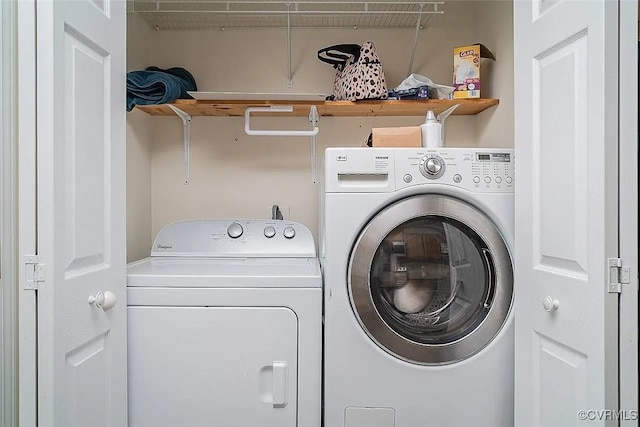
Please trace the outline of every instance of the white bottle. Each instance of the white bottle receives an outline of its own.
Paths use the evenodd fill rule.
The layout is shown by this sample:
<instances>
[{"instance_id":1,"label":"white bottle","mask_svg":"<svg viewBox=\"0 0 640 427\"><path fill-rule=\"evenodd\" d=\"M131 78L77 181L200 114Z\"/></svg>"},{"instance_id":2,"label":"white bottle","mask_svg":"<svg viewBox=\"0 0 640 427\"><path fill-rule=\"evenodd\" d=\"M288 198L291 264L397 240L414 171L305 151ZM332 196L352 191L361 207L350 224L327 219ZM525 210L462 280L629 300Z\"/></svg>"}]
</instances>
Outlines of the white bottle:
<instances>
[{"instance_id":1,"label":"white bottle","mask_svg":"<svg viewBox=\"0 0 640 427\"><path fill-rule=\"evenodd\" d=\"M442 124L438 122L433 111L429 110L426 115L425 123L421 125L421 141L423 147L431 148L435 148L442 147L443 143L442 136Z\"/></svg>"}]
</instances>

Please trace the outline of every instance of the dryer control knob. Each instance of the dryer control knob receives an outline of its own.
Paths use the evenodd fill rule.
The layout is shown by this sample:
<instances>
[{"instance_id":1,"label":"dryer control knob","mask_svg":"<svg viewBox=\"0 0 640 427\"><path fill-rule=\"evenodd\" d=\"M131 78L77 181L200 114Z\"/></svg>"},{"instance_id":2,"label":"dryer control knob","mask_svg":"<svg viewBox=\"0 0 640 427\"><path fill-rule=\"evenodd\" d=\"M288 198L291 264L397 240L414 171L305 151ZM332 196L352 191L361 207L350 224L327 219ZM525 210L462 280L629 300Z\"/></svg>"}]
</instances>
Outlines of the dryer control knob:
<instances>
[{"instance_id":1,"label":"dryer control knob","mask_svg":"<svg viewBox=\"0 0 640 427\"><path fill-rule=\"evenodd\" d=\"M242 226L238 223L234 222L227 227L227 232L228 236L234 239L238 238L239 237L243 234L243 230Z\"/></svg>"},{"instance_id":2,"label":"dryer control knob","mask_svg":"<svg viewBox=\"0 0 640 427\"><path fill-rule=\"evenodd\" d=\"M283 234L285 238L290 239L294 237L295 237L295 229L292 227L287 227L283 230Z\"/></svg>"}]
</instances>

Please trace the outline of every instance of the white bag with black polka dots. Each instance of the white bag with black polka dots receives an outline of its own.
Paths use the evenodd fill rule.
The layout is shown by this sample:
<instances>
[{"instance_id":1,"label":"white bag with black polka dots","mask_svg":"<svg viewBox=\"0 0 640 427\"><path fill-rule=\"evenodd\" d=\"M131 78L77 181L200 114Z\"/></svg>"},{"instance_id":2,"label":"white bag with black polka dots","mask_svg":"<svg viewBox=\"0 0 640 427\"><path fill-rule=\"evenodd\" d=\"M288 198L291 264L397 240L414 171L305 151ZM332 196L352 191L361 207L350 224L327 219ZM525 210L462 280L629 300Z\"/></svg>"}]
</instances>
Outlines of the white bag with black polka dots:
<instances>
[{"instance_id":1,"label":"white bag with black polka dots","mask_svg":"<svg viewBox=\"0 0 640 427\"><path fill-rule=\"evenodd\" d=\"M334 82L332 100L345 100L354 101L368 99L388 99L388 91L382 64L374 46L373 42L368 41L361 46L356 44L345 44L332 46L318 50L318 59L331 65L337 70Z\"/></svg>"}]
</instances>

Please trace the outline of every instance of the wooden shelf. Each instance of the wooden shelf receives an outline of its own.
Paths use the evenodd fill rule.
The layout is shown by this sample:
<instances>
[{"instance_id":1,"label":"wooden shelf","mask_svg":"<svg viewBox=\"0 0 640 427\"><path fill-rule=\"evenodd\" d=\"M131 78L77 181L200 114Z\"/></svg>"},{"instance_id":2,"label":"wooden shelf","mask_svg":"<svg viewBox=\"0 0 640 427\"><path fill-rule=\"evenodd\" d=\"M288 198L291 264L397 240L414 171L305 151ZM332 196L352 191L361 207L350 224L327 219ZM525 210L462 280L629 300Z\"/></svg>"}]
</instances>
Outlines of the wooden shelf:
<instances>
[{"instance_id":1,"label":"wooden shelf","mask_svg":"<svg viewBox=\"0 0 640 427\"><path fill-rule=\"evenodd\" d=\"M319 116L344 117L375 116L424 116L428 110L433 110L437 114L456 104L461 104L453 113L453 115L475 115L499 103L498 99L430 100L373 100L352 102L348 101L289 101L283 100L271 101L204 100L186 99L177 101L171 104L192 116L243 116L246 108L276 105L292 105L294 111L289 115L298 116L309 116L310 105L316 105ZM137 106L136 108L156 116L176 116L173 111L167 104L157 105ZM279 113L254 113L255 116L283 115Z\"/></svg>"}]
</instances>

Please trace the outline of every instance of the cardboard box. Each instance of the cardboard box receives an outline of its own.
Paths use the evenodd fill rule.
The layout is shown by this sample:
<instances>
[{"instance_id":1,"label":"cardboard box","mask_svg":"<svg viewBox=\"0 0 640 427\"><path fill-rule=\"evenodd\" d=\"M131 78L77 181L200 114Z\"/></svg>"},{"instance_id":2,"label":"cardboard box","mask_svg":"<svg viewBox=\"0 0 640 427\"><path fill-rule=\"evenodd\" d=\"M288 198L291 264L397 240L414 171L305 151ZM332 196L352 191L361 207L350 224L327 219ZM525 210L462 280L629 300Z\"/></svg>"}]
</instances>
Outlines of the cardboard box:
<instances>
[{"instance_id":1,"label":"cardboard box","mask_svg":"<svg viewBox=\"0 0 640 427\"><path fill-rule=\"evenodd\" d=\"M480 98L481 94L481 58L485 58L495 60L494 54L481 44L470 45L454 48L453 81L454 88L453 97L455 99Z\"/></svg>"},{"instance_id":2,"label":"cardboard box","mask_svg":"<svg viewBox=\"0 0 640 427\"><path fill-rule=\"evenodd\" d=\"M372 128L371 146L376 147L422 147L421 134L421 130L420 126L410 126L406 127Z\"/></svg>"}]
</instances>

